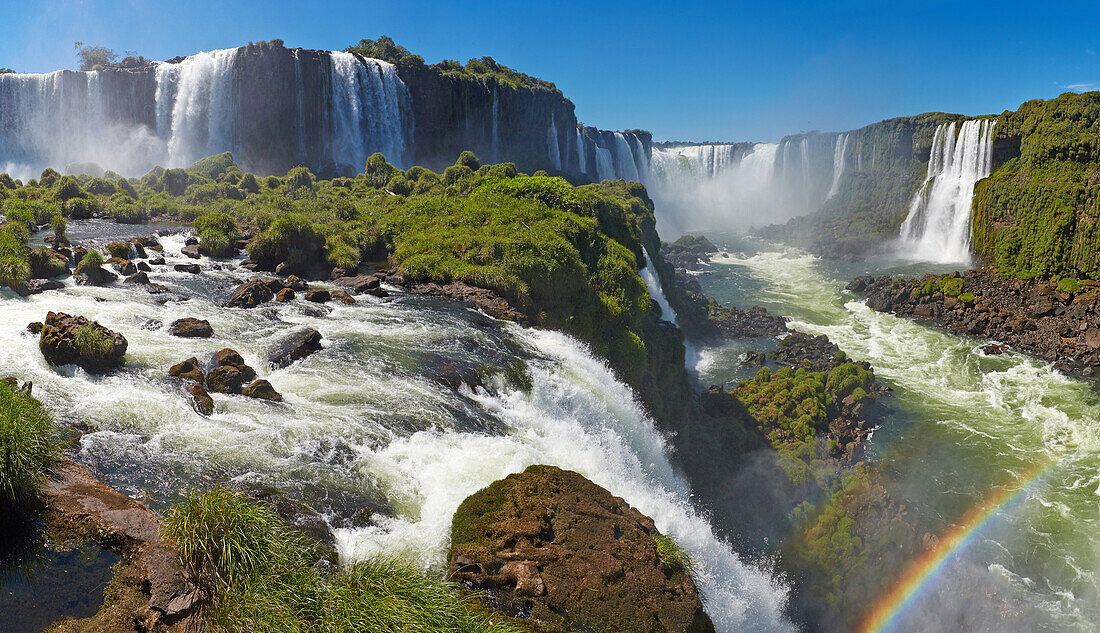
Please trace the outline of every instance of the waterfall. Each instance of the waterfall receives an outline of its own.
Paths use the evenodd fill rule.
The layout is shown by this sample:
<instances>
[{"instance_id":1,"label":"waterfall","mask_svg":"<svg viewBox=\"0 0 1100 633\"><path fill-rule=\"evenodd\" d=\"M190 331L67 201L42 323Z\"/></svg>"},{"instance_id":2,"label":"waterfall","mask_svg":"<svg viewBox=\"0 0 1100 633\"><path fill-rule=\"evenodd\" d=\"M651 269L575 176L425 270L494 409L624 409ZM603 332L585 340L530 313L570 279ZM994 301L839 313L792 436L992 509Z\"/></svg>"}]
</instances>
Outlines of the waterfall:
<instances>
[{"instance_id":1,"label":"waterfall","mask_svg":"<svg viewBox=\"0 0 1100 633\"><path fill-rule=\"evenodd\" d=\"M583 135L579 126L576 131L576 139L578 159L579 171L582 175L587 173L586 162L586 146Z\"/></svg>"},{"instance_id":2,"label":"waterfall","mask_svg":"<svg viewBox=\"0 0 1100 633\"><path fill-rule=\"evenodd\" d=\"M597 176L600 181L607 180L612 180L617 177L616 170L613 160L611 150L597 146L595 149L596 153L597 167Z\"/></svg>"},{"instance_id":3,"label":"waterfall","mask_svg":"<svg viewBox=\"0 0 1100 633\"><path fill-rule=\"evenodd\" d=\"M614 132L614 138L615 146L614 153L616 177L629 181L641 181L631 145L623 134L619 132Z\"/></svg>"},{"instance_id":4,"label":"waterfall","mask_svg":"<svg viewBox=\"0 0 1100 633\"><path fill-rule=\"evenodd\" d=\"M304 89L300 89L296 91L296 111L297 153L299 162L306 162L305 122ZM303 86L303 76L301 60L298 49L294 53L296 86Z\"/></svg>"},{"instance_id":5,"label":"waterfall","mask_svg":"<svg viewBox=\"0 0 1100 633\"><path fill-rule=\"evenodd\" d=\"M926 177L911 202L908 215L900 228L901 243L907 255L916 259L928 261L965 263L970 261L970 217L975 183L990 174L993 136L996 120L964 120L956 135L956 122L941 124L935 131L930 152Z\"/></svg>"},{"instance_id":6,"label":"waterfall","mask_svg":"<svg viewBox=\"0 0 1100 633\"><path fill-rule=\"evenodd\" d=\"M849 136L849 134L839 134L836 139L833 162L833 178L826 200L830 199L838 193L840 183L845 167L845 158Z\"/></svg>"},{"instance_id":7,"label":"waterfall","mask_svg":"<svg viewBox=\"0 0 1100 633\"><path fill-rule=\"evenodd\" d=\"M561 171L561 155L559 150L558 133L554 117L554 113L552 111L550 126L547 133L547 138L548 156L555 170Z\"/></svg>"},{"instance_id":8,"label":"waterfall","mask_svg":"<svg viewBox=\"0 0 1100 633\"><path fill-rule=\"evenodd\" d=\"M361 172L368 156L375 152L382 152L392 164L405 166L405 133L402 116L410 99L407 88L398 76L394 65L380 60L359 58L350 53L333 51L331 55L333 90L331 118L334 124L331 129L331 160L339 166L349 166L356 172Z\"/></svg>"},{"instance_id":9,"label":"waterfall","mask_svg":"<svg viewBox=\"0 0 1100 633\"><path fill-rule=\"evenodd\" d=\"M491 154L493 163L500 163L499 138L499 102L498 91L494 87L491 111L492 124L491 133Z\"/></svg>"},{"instance_id":10,"label":"waterfall","mask_svg":"<svg viewBox=\"0 0 1100 633\"><path fill-rule=\"evenodd\" d=\"M185 167L202 158L227 151L239 153L234 141L234 128L237 113L234 100L235 70L238 49L224 49L194 55L177 64L161 63L156 68L157 96L156 110L159 136L167 142L166 167Z\"/></svg>"},{"instance_id":11,"label":"waterfall","mask_svg":"<svg viewBox=\"0 0 1100 633\"><path fill-rule=\"evenodd\" d=\"M645 252L645 268L638 272L645 282L650 295L653 300L657 302L661 310L662 318L674 324L678 325L678 321L675 312L669 303L663 291L659 277L655 268L647 252Z\"/></svg>"}]
</instances>

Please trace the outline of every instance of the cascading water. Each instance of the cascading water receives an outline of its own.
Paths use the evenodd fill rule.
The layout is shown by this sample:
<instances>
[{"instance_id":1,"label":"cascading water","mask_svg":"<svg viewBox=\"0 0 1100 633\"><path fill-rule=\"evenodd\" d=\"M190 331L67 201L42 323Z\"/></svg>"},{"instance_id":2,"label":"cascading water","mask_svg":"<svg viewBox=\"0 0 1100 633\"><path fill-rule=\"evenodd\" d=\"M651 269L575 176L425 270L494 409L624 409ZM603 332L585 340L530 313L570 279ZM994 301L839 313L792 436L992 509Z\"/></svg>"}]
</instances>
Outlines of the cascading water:
<instances>
[{"instance_id":1,"label":"cascading water","mask_svg":"<svg viewBox=\"0 0 1100 633\"><path fill-rule=\"evenodd\" d=\"M642 182L635 159L634 155L634 151L631 145L623 134L615 131L614 136L615 149L614 153L616 177L629 181Z\"/></svg>"},{"instance_id":2,"label":"cascading water","mask_svg":"<svg viewBox=\"0 0 1100 633\"><path fill-rule=\"evenodd\" d=\"M787 595L766 570L744 564L691 506L689 488L667 459L664 440L629 388L583 346L567 336L496 321L463 306L408 295L385 301L362 295L357 304L320 307L293 302L259 310L226 309L220 304L246 271L205 269L201 276L172 271L173 264L190 260L182 256L183 236L162 237L167 266L155 266L149 277L169 290L157 297L122 287L79 287L69 279L62 291L20 299L3 289L7 317L0 327L0 361L9 372L34 383L36 394L64 419L79 419L91 429L81 440L80 458L95 465L109 482L132 494L148 487L164 502L188 485L218 479L276 487L314 503L338 526L338 545L345 560L381 551L408 555L433 568L444 564L452 514L466 496L506 475L542 462L576 470L655 519L656 526L692 552L707 610L719 631L790 631L780 613ZM56 369L47 365L24 324L41 319L48 309L85 315L123 333L130 342L126 368L114 374L95 378L71 367ZM181 386L167 376L167 367L192 355L206 359L223 347L232 347L285 397L283 404L215 394L216 411L206 418L191 410ZM432 374L450 362L466 367L504 366L525 361L533 386L528 392L493 378L484 388L453 390ZM322 331L324 349L287 367L273 370L266 363L268 349L287 333L306 326ZM183 339L169 335L167 323L185 316L209 319L215 333L212 339ZM345 518L364 505L377 508L369 527L350 527ZM86 224L73 222L69 234L79 240ZM190 297L185 301L163 301L164 296Z\"/></svg>"},{"instance_id":3,"label":"cascading water","mask_svg":"<svg viewBox=\"0 0 1100 633\"><path fill-rule=\"evenodd\" d=\"M550 126L547 132L547 140L548 156L555 170L561 171L561 154L559 149L558 132L554 118L554 115L552 111Z\"/></svg>"},{"instance_id":4,"label":"cascading water","mask_svg":"<svg viewBox=\"0 0 1100 633\"><path fill-rule=\"evenodd\" d=\"M662 318L674 324L678 324L677 318L675 312L669 303L663 291L658 274L647 252L645 254L645 268L638 272L646 284L651 297L660 306Z\"/></svg>"},{"instance_id":5,"label":"cascading water","mask_svg":"<svg viewBox=\"0 0 1100 633\"><path fill-rule=\"evenodd\" d=\"M836 139L836 143L833 161L833 179L828 193L826 199L833 198L839 191L840 182L845 168L845 159L849 137L849 134L839 134Z\"/></svg>"},{"instance_id":6,"label":"cascading water","mask_svg":"<svg viewBox=\"0 0 1100 633\"><path fill-rule=\"evenodd\" d=\"M596 153L597 167L597 174L600 181L616 179L617 175L611 151L609 149L597 146L595 149Z\"/></svg>"},{"instance_id":7,"label":"cascading water","mask_svg":"<svg viewBox=\"0 0 1100 633\"><path fill-rule=\"evenodd\" d=\"M929 158L926 178L911 202L908 215L901 226L900 233L903 253L910 258L926 261L966 263L970 261L970 217L974 187L977 181L988 176L991 168L992 148L996 120L983 119L964 121L956 133L956 122L939 125L935 132Z\"/></svg>"},{"instance_id":8,"label":"cascading water","mask_svg":"<svg viewBox=\"0 0 1100 633\"><path fill-rule=\"evenodd\" d=\"M586 146L583 135L579 127L576 132L576 143L578 158L579 172L583 174L587 174L586 158L587 154L586 150Z\"/></svg>"},{"instance_id":9,"label":"cascading water","mask_svg":"<svg viewBox=\"0 0 1100 633\"><path fill-rule=\"evenodd\" d=\"M333 166L361 171L369 153L382 152L393 163L404 166L414 127L410 94L392 64L339 52L313 54L308 69L299 50L274 59L286 67L275 66L276 78L283 73L294 94L277 94L271 77L241 71L246 49L226 49L195 54L177 63L160 62L148 69L129 71L58 72L47 74L5 74L0 77L0 170L25 179L36 176L44 167L90 169L89 163L130 176L142 175L155 166L184 167L204 157L228 151L267 166L268 143L280 144L266 130L279 129L286 149L276 163L307 164L318 170ZM243 100L263 99L263 107Z\"/></svg>"},{"instance_id":10,"label":"cascading water","mask_svg":"<svg viewBox=\"0 0 1100 633\"><path fill-rule=\"evenodd\" d=\"M494 88L491 110L492 125L491 132L491 153L493 162L496 163L500 162L499 127L499 97L497 89Z\"/></svg>"}]
</instances>

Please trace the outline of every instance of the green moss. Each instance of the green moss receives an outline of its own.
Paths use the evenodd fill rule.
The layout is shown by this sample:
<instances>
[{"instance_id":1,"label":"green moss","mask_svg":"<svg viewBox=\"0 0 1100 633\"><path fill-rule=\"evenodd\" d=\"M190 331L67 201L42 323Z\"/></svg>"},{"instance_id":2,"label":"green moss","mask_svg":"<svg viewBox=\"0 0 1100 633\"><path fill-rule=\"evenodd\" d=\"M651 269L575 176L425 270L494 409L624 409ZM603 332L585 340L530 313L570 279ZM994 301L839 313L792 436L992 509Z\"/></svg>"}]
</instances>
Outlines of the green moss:
<instances>
[{"instance_id":1,"label":"green moss","mask_svg":"<svg viewBox=\"0 0 1100 633\"><path fill-rule=\"evenodd\" d=\"M1063 278L1058 281L1057 288L1058 291L1069 294L1074 295L1078 294L1083 288L1081 282L1076 279L1070 278Z\"/></svg>"},{"instance_id":2,"label":"green moss","mask_svg":"<svg viewBox=\"0 0 1100 633\"><path fill-rule=\"evenodd\" d=\"M970 306L975 302L975 296L970 293L963 293L958 296L958 300L965 305Z\"/></svg>"},{"instance_id":3,"label":"green moss","mask_svg":"<svg viewBox=\"0 0 1100 633\"><path fill-rule=\"evenodd\" d=\"M941 280L941 290L945 296L958 297L963 288L963 279L959 277L946 277Z\"/></svg>"}]
</instances>

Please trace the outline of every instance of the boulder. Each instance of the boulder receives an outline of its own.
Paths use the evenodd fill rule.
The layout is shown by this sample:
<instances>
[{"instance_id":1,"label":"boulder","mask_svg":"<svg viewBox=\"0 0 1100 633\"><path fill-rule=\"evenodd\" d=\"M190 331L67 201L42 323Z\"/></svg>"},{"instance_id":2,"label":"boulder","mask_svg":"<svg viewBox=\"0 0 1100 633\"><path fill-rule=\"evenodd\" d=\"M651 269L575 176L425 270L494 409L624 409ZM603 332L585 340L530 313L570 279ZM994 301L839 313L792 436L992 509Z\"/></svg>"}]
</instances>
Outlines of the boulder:
<instances>
[{"instance_id":1,"label":"boulder","mask_svg":"<svg viewBox=\"0 0 1100 633\"><path fill-rule=\"evenodd\" d=\"M270 401L281 402L284 398L273 387L270 382L264 379L258 379L249 384L242 389L241 393L248 397Z\"/></svg>"},{"instance_id":2,"label":"boulder","mask_svg":"<svg viewBox=\"0 0 1100 633\"><path fill-rule=\"evenodd\" d=\"M294 300L295 296L295 291L290 288L284 288L278 292L275 297L275 301L280 302L288 302Z\"/></svg>"},{"instance_id":3,"label":"boulder","mask_svg":"<svg viewBox=\"0 0 1100 633\"><path fill-rule=\"evenodd\" d=\"M152 269L148 262L142 261L137 263L137 267L139 271L146 272L151 272Z\"/></svg>"},{"instance_id":4,"label":"boulder","mask_svg":"<svg viewBox=\"0 0 1100 633\"><path fill-rule=\"evenodd\" d=\"M355 304L356 300L345 291L341 290L336 290L331 293L332 298L341 302L345 304Z\"/></svg>"},{"instance_id":5,"label":"boulder","mask_svg":"<svg viewBox=\"0 0 1100 633\"><path fill-rule=\"evenodd\" d=\"M192 406L200 415L208 416L212 414L214 410L214 401L205 388L198 382L193 382L187 388Z\"/></svg>"},{"instance_id":6,"label":"boulder","mask_svg":"<svg viewBox=\"0 0 1100 633\"><path fill-rule=\"evenodd\" d=\"M87 265L82 259L75 269L77 283L84 285L101 286L111 284L118 279L117 275L101 267Z\"/></svg>"},{"instance_id":7,"label":"boulder","mask_svg":"<svg viewBox=\"0 0 1100 633\"><path fill-rule=\"evenodd\" d=\"M173 266L173 269L178 272L183 272L191 274L200 274L202 270L200 265L192 263L193 264L177 264Z\"/></svg>"},{"instance_id":8,"label":"boulder","mask_svg":"<svg viewBox=\"0 0 1100 633\"><path fill-rule=\"evenodd\" d=\"M284 367L321 349L322 334L313 328L307 328L296 332L285 338L275 345L269 353L269 362L272 367L277 368Z\"/></svg>"},{"instance_id":9,"label":"boulder","mask_svg":"<svg viewBox=\"0 0 1100 633\"><path fill-rule=\"evenodd\" d=\"M132 284L136 284L147 285L150 283L147 273L143 271L140 271L124 279L124 283Z\"/></svg>"},{"instance_id":10,"label":"boulder","mask_svg":"<svg viewBox=\"0 0 1100 633\"><path fill-rule=\"evenodd\" d=\"M346 288L357 294L362 294L368 290L377 289L380 285L380 280L375 275L359 275L355 276L343 277L335 279L333 283Z\"/></svg>"},{"instance_id":11,"label":"boulder","mask_svg":"<svg viewBox=\"0 0 1100 633\"><path fill-rule=\"evenodd\" d=\"M54 279L31 279L22 286L20 294L27 296L41 293L50 290L58 290L64 288L65 284L62 281Z\"/></svg>"},{"instance_id":12,"label":"boulder","mask_svg":"<svg viewBox=\"0 0 1100 633\"><path fill-rule=\"evenodd\" d=\"M171 324L169 330L170 334L178 337L187 338L210 338L214 333L209 321L190 317L178 319Z\"/></svg>"},{"instance_id":13,"label":"boulder","mask_svg":"<svg viewBox=\"0 0 1100 633\"><path fill-rule=\"evenodd\" d=\"M304 291L308 290L308 285L306 281L295 275L291 275L286 278L286 286L296 291Z\"/></svg>"},{"instance_id":14,"label":"boulder","mask_svg":"<svg viewBox=\"0 0 1100 633\"><path fill-rule=\"evenodd\" d=\"M316 303L326 303L332 299L332 295L328 290L322 289L309 290L305 295L305 300Z\"/></svg>"},{"instance_id":15,"label":"boulder","mask_svg":"<svg viewBox=\"0 0 1100 633\"><path fill-rule=\"evenodd\" d=\"M46 316L40 339L40 348L47 361L53 365L76 364L91 374L105 374L121 366L127 347L127 341L122 335L86 318L51 311Z\"/></svg>"},{"instance_id":16,"label":"boulder","mask_svg":"<svg viewBox=\"0 0 1100 633\"><path fill-rule=\"evenodd\" d=\"M205 374L202 370L197 358L192 357L171 367L169 371L169 375L187 380L190 380L200 384L205 382Z\"/></svg>"},{"instance_id":17,"label":"boulder","mask_svg":"<svg viewBox=\"0 0 1100 633\"><path fill-rule=\"evenodd\" d=\"M242 284L234 291L224 306L229 307L252 308L269 301L274 297L274 293L270 289L262 280L251 280Z\"/></svg>"},{"instance_id":18,"label":"boulder","mask_svg":"<svg viewBox=\"0 0 1100 633\"><path fill-rule=\"evenodd\" d=\"M166 265L165 257L159 256L149 260L149 263L153 265Z\"/></svg>"},{"instance_id":19,"label":"boulder","mask_svg":"<svg viewBox=\"0 0 1100 633\"><path fill-rule=\"evenodd\" d=\"M188 244L184 246L181 250L182 254L187 257L193 259L199 259L200 257L199 246L196 242L195 244Z\"/></svg>"},{"instance_id":20,"label":"boulder","mask_svg":"<svg viewBox=\"0 0 1100 633\"><path fill-rule=\"evenodd\" d=\"M243 385L246 381L237 367L226 365L219 365L208 372L206 378L206 384L209 390L214 392L230 394L239 394Z\"/></svg>"},{"instance_id":21,"label":"boulder","mask_svg":"<svg viewBox=\"0 0 1100 633\"><path fill-rule=\"evenodd\" d=\"M450 577L470 589L492 595L487 606L511 616L523 615L543 624L547 630L611 630L627 633L685 632L710 633L714 630L682 554L678 555L671 541L656 530L653 521L617 497L577 473L552 466L531 466L522 473L511 475L468 497L454 515L449 563Z\"/></svg>"},{"instance_id":22,"label":"boulder","mask_svg":"<svg viewBox=\"0 0 1100 633\"><path fill-rule=\"evenodd\" d=\"M224 348L215 354L215 363L219 366L226 366L235 368L240 372L244 383L250 382L256 378L256 374L255 370L246 364L242 357L237 351L230 348Z\"/></svg>"}]
</instances>

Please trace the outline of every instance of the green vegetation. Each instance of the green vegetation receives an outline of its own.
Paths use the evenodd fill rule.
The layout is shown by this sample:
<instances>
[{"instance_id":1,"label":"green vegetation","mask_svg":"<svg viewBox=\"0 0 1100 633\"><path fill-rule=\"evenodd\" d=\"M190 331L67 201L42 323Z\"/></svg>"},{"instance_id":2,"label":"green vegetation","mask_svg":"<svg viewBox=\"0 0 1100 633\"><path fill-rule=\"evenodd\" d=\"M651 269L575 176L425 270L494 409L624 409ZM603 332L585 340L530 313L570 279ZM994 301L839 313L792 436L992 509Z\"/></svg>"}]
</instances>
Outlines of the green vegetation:
<instances>
[{"instance_id":1,"label":"green vegetation","mask_svg":"<svg viewBox=\"0 0 1100 633\"><path fill-rule=\"evenodd\" d=\"M74 337L74 341L79 353L83 357L100 357L109 354L113 348L113 342L109 335L100 327L92 324L86 324L80 326L75 333Z\"/></svg>"},{"instance_id":2,"label":"green vegetation","mask_svg":"<svg viewBox=\"0 0 1100 633\"><path fill-rule=\"evenodd\" d=\"M1058 281L1057 288L1058 291L1072 295L1076 295L1083 289L1083 285L1079 280L1071 278L1063 278Z\"/></svg>"},{"instance_id":3,"label":"green vegetation","mask_svg":"<svg viewBox=\"0 0 1100 633\"><path fill-rule=\"evenodd\" d=\"M944 296L957 297L962 293L964 283L962 277L947 277L942 279L941 284L941 290Z\"/></svg>"},{"instance_id":4,"label":"green vegetation","mask_svg":"<svg viewBox=\"0 0 1100 633\"><path fill-rule=\"evenodd\" d=\"M284 631L327 633L397 631L476 633L502 633L513 630L477 613L480 609L456 587L410 564L387 558L371 559L330 573L320 571L301 539L285 526L270 507L219 487L205 493L192 492L168 513L164 534L178 544L181 562L215 599L207 620L215 631Z\"/></svg>"},{"instance_id":5,"label":"green vegetation","mask_svg":"<svg viewBox=\"0 0 1100 633\"><path fill-rule=\"evenodd\" d=\"M975 301L975 296L970 293L963 293L958 296L958 300L967 306L972 305Z\"/></svg>"},{"instance_id":6,"label":"green vegetation","mask_svg":"<svg viewBox=\"0 0 1100 633\"><path fill-rule=\"evenodd\" d=\"M17 387L13 378L0 381L0 506L8 505L18 507L34 499L56 465L61 455L62 437L48 411L27 392Z\"/></svg>"},{"instance_id":7,"label":"green vegetation","mask_svg":"<svg viewBox=\"0 0 1100 633\"><path fill-rule=\"evenodd\" d=\"M229 257L236 253L236 242L240 237L240 232L236 222L232 216L227 213L219 211L214 211L202 215L195 219L194 227L200 238L199 250L203 254L214 258Z\"/></svg>"},{"instance_id":8,"label":"green vegetation","mask_svg":"<svg viewBox=\"0 0 1100 633\"><path fill-rule=\"evenodd\" d=\"M696 572L695 565L689 551L682 547L671 538L658 532L653 536L658 555L663 565L673 570L682 569L690 575L694 576Z\"/></svg>"},{"instance_id":9,"label":"green vegetation","mask_svg":"<svg viewBox=\"0 0 1100 633\"><path fill-rule=\"evenodd\" d=\"M97 250L93 248L88 250L82 258L78 265L77 270L78 273L100 268L104 265L105 261L102 254Z\"/></svg>"},{"instance_id":10,"label":"green vegetation","mask_svg":"<svg viewBox=\"0 0 1100 633\"><path fill-rule=\"evenodd\" d=\"M498 63L490 57L484 57L477 59L471 59L465 65L453 60L444 60L439 63L427 67L440 74L460 77L493 78L499 83L518 88L539 89L560 93L554 84L522 73ZM397 44L388 36L381 36L377 40L363 39L356 44L347 48L346 51L367 57L384 60L403 68L419 66L424 67L425 63L419 55L412 54L408 49Z\"/></svg>"}]
</instances>

